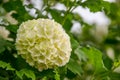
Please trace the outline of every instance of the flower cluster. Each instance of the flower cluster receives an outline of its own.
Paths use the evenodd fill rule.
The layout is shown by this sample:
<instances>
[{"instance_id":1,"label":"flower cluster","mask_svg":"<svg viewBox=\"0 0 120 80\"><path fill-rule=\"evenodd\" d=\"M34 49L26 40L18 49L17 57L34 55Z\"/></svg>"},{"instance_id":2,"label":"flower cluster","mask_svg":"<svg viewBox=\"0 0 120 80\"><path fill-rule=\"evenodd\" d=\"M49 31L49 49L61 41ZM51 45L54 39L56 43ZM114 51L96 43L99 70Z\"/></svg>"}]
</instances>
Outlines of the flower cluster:
<instances>
[{"instance_id":1,"label":"flower cluster","mask_svg":"<svg viewBox=\"0 0 120 80\"><path fill-rule=\"evenodd\" d=\"M22 23L19 28L17 32L16 44L16 48L18 52L18 54L22 56L26 61L29 65L33 66L39 70L40 71L50 68L53 68L57 66L64 66L69 60L72 48L71 50L70 38L69 37L64 30L61 25L53 20L47 19L38 19L36 20L30 20Z\"/></svg>"},{"instance_id":2,"label":"flower cluster","mask_svg":"<svg viewBox=\"0 0 120 80\"><path fill-rule=\"evenodd\" d=\"M9 38L9 33L10 35L9 29L8 31L5 27L1 26L0 27L0 37L1 37L6 40L13 41L13 39L11 38Z\"/></svg>"}]
</instances>

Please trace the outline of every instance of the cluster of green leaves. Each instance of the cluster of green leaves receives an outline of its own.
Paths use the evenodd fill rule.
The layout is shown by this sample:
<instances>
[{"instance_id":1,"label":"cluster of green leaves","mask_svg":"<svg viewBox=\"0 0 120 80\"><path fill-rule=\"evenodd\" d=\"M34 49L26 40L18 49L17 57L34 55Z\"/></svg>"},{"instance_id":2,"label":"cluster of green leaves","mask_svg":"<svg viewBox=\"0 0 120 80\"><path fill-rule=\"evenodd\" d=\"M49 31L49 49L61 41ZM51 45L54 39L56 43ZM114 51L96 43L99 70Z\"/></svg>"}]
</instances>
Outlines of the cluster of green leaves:
<instances>
[{"instance_id":1,"label":"cluster of green leaves","mask_svg":"<svg viewBox=\"0 0 120 80\"><path fill-rule=\"evenodd\" d=\"M43 5L41 10L35 8L31 2L29 5L23 5L23 1L21 0L9 0L8 2L4 2L4 0L0 0L0 11L0 16L2 16L4 21L8 22L9 24L10 25L2 24L0 22L0 26L2 26L6 28L6 29L10 31L10 33L9 37L13 38L15 40L14 41L10 41L6 40L0 36L0 80L40 80L63 80L66 78L69 80L119 80L120 78L120 73L115 71L116 68L120 67L120 58L119 60L120 52L120 19L120 3L111 3L101 0L87 0L83 2L81 1L83 0L41 0L43 1ZM22 22L27 20L34 19L34 17L30 16L28 12L26 11L25 7L32 8L36 9L36 14L39 15L35 18L48 18L48 14L51 14L52 18L53 19L59 23L63 25L63 27L65 30L69 35L71 39L71 43L72 47L71 57L68 64L62 67L60 67L53 69L45 70L41 72L40 72L36 69L35 68L30 66L26 63L24 59L23 59L18 55L14 45L15 41L17 32L17 30ZM94 12L101 11L105 12L106 16L107 16L111 19L111 23L109 27L109 33L107 37L100 43L94 40L94 36L89 34L88 35L89 31L95 25L90 25L84 22L80 15L71 12L78 6L86 7L90 9L90 11ZM81 29L83 30L83 34L77 37L70 33L70 30L73 24L72 21L74 20L80 22L82 26L85 26ZM13 13L12 16L14 18L18 21L18 24L11 24L7 21L4 18L5 14L12 11L14 11L17 13ZM115 55L115 59L113 60L108 57L106 53L106 47L111 47L114 51ZM66 11L64 10L58 10L51 8L53 6L58 3L58 2L65 5L67 9ZM44 11L46 11L46 15L41 14ZM63 16L60 15L63 14ZM1 11L3 10L4 12Z\"/></svg>"}]
</instances>

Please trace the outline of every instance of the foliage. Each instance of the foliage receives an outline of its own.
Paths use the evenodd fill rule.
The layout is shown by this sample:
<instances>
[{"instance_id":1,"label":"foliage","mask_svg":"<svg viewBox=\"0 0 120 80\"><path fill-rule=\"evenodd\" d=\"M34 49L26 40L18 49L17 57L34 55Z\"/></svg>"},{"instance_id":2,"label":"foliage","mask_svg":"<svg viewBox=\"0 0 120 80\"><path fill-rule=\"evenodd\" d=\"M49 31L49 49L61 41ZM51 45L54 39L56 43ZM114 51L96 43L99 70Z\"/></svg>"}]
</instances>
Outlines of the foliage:
<instances>
[{"instance_id":1,"label":"foliage","mask_svg":"<svg viewBox=\"0 0 120 80\"><path fill-rule=\"evenodd\" d=\"M119 0L113 3L111 3L101 0L87 0L83 2L82 0L40 0L44 2L41 9L37 9L30 1L31 0L25 0L29 3L31 3L27 5L23 5L24 0L0 0L0 26L5 27L10 33L9 37L14 39L11 41L5 39L0 35L0 80L65 80L63 79L72 80L119 80L120 78L120 34L120 4ZM51 14L51 17L53 19L62 25L64 29L69 35L71 39L71 43L72 47L71 57L68 64L62 67L58 67L54 69L51 69L45 70L41 72L30 66L26 63L24 59L21 58L17 53L15 46L15 42L17 30L18 29L20 24L25 21L27 20L41 18L50 18L48 14ZM111 20L111 22L108 29L108 33L106 37L100 42L95 39L95 35L91 35L90 33L91 29L92 29L97 26L88 24L83 20L81 16L76 13L71 12L78 6L86 7L90 9L90 11L95 13L96 12L100 11L104 12L107 17ZM73 24L72 20L73 21L76 21L80 23L82 27L82 34L76 36L75 34L70 31ZM55 4L60 3L65 5L66 9L67 10L59 10L52 8ZM36 11L35 14L37 15L36 17L32 16L26 8L32 9L33 7ZM111 56L107 54L110 50L115 56ZM6 15L11 12L12 12L11 16L7 19ZM14 18L18 23L14 24L11 22ZM43 14L44 11L46 14ZM102 35L98 35L96 36L100 36ZM10 20L8 19L13 18Z\"/></svg>"}]
</instances>

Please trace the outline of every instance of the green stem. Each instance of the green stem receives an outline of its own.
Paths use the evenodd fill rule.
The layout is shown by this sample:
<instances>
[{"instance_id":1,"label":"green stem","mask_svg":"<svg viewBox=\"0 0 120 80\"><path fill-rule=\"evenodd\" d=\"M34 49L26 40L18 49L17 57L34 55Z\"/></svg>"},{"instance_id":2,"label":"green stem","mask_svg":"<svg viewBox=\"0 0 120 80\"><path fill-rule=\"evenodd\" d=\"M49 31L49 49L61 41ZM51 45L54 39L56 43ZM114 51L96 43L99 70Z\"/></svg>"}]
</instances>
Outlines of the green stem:
<instances>
[{"instance_id":1,"label":"green stem","mask_svg":"<svg viewBox=\"0 0 120 80\"><path fill-rule=\"evenodd\" d=\"M71 5L73 6L70 6L68 10L66 12L64 16L64 20L63 20L62 24L63 26L67 18L69 13L73 11L76 7L72 8L74 9L71 8L75 5ZM76 3L76 0L73 2Z\"/></svg>"}]
</instances>

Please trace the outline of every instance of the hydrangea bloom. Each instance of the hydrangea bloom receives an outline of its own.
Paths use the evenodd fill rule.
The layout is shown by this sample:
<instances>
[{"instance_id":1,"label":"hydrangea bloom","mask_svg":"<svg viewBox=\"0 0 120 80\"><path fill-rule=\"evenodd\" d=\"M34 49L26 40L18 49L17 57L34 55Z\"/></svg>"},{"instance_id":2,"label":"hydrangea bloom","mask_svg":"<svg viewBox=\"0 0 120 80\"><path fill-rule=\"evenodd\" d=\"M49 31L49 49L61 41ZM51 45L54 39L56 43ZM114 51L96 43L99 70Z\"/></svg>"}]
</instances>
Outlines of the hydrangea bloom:
<instances>
[{"instance_id":1,"label":"hydrangea bloom","mask_svg":"<svg viewBox=\"0 0 120 80\"><path fill-rule=\"evenodd\" d=\"M57 66L64 66L69 60L71 52L71 48L70 39L69 37L64 30L60 24L52 20L46 19L39 19L35 20L30 20L22 23L19 28L17 32L16 44L16 48L18 52L26 61L29 65L33 66L39 70L40 71L50 68L53 68Z\"/></svg>"}]
</instances>

